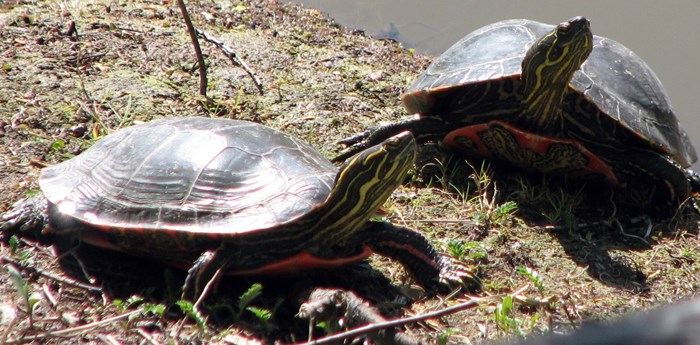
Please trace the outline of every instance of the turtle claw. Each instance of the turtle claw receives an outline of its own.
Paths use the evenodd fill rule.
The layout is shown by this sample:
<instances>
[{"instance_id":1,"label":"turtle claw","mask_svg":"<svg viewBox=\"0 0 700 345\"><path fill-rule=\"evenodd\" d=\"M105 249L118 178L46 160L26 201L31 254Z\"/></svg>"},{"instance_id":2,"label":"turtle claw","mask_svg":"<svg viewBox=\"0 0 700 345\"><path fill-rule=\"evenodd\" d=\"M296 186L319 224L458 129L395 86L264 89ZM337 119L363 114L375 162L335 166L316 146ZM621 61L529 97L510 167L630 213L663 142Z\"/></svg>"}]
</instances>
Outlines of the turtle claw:
<instances>
[{"instance_id":1,"label":"turtle claw","mask_svg":"<svg viewBox=\"0 0 700 345\"><path fill-rule=\"evenodd\" d=\"M344 162L347 159L351 157L369 147L372 146L370 142L366 140L364 140L350 146L340 152L342 153L330 160L334 163Z\"/></svg>"},{"instance_id":2,"label":"turtle claw","mask_svg":"<svg viewBox=\"0 0 700 345\"><path fill-rule=\"evenodd\" d=\"M337 143L347 147L355 145L364 141L373 133L376 128L369 128L363 132L354 135L340 140Z\"/></svg>"},{"instance_id":3,"label":"turtle claw","mask_svg":"<svg viewBox=\"0 0 700 345\"><path fill-rule=\"evenodd\" d=\"M440 287L452 290L458 288L464 288L470 291L478 290L481 284L479 278L466 266L450 257L443 255L440 259L440 264L442 267L438 279L438 283Z\"/></svg>"},{"instance_id":4,"label":"turtle claw","mask_svg":"<svg viewBox=\"0 0 700 345\"><path fill-rule=\"evenodd\" d=\"M371 146L372 146L368 139L375 130L375 128L369 128L363 132L357 134L340 140L336 143L345 146L345 147L338 156L330 160L335 163L346 161L346 159L363 150Z\"/></svg>"},{"instance_id":5,"label":"turtle claw","mask_svg":"<svg viewBox=\"0 0 700 345\"><path fill-rule=\"evenodd\" d=\"M18 231L24 233L32 231L39 232L48 226L49 222L48 209L48 200L42 195L19 201L14 204L12 210L0 215L0 233L14 231Z\"/></svg>"}]
</instances>

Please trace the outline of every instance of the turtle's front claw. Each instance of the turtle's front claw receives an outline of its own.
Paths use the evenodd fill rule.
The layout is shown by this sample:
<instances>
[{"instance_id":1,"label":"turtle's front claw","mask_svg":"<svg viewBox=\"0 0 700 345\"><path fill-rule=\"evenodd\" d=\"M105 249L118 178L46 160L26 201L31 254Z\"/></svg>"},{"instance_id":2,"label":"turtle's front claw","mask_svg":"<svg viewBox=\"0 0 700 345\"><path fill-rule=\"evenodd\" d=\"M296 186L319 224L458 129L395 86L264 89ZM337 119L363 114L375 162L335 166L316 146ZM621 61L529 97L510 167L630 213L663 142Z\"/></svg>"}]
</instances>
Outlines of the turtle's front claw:
<instances>
[{"instance_id":1,"label":"turtle's front claw","mask_svg":"<svg viewBox=\"0 0 700 345\"><path fill-rule=\"evenodd\" d=\"M332 163L337 163L342 162L358 153L371 146L369 142L365 140L363 140L348 147L341 151L339 155L331 159Z\"/></svg>"},{"instance_id":2,"label":"turtle's front claw","mask_svg":"<svg viewBox=\"0 0 700 345\"><path fill-rule=\"evenodd\" d=\"M359 143L366 140L371 134L374 130L374 128L370 128L361 133L356 134L352 136L342 139L336 143L346 146L346 147L358 144Z\"/></svg>"},{"instance_id":3,"label":"turtle's front claw","mask_svg":"<svg viewBox=\"0 0 700 345\"><path fill-rule=\"evenodd\" d=\"M439 285L445 288L454 289L458 287L464 288L470 291L474 291L479 290L481 283L478 277L467 267L463 264L444 254L440 259L440 264L442 268L439 275Z\"/></svg>"},{"instance_id":4,"label":"turtle's front claw","mask_svg":"<svg viewBox=\"0 0 700 345\"><path fill-rule=\"evenodd\" d=\"M43 229L49 225L48 207L48 200L42 195L19 201L13 205L13 209L5 213L0 215L0 232L6 233L14 231L18 231L22 233L29 233L33 235L39 235Z\"/></svg>"}]
</instances>

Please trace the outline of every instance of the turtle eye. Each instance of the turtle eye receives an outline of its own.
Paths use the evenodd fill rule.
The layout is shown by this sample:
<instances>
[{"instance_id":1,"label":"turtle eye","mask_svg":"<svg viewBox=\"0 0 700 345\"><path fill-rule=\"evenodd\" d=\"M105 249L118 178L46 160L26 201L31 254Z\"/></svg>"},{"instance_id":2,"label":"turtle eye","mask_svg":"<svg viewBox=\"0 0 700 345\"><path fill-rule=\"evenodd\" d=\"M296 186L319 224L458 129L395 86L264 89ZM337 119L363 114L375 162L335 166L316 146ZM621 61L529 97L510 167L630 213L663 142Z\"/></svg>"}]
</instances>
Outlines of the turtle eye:
<instances>
[{"instance_id":1,"label":"turtle eye","mask_svg":"<svg viewBox=\"0 0 700 345\"><path fill-rule=\"evenodd\" d=\"M571 27L571 23L569 22L563 22L559 24L557 28L557 31L561 33L565 33L569 31Z\"/></svg>"},{"instance_id":2,"label":"turtle eye","mask_svg":"<svg viewBox=\"0 0 700 345\"><path fill-rule=\"evenodd\" d=\"M556 35L560 38L568 36L571 31L571 23L567 22L563 22L565 23L562 23L557 26Z\"/></svg>"}]
</instances>

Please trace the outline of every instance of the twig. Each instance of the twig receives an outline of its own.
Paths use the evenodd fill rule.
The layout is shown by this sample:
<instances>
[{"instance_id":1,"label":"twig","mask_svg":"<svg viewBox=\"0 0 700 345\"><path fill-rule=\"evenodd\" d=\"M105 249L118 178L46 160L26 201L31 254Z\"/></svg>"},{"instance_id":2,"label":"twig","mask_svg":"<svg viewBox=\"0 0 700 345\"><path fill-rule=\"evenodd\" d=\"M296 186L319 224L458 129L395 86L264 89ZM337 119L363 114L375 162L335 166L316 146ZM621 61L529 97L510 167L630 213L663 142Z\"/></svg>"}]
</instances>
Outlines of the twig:
<instances>
[{"instance_id":1,"label":"twig","mask_svg":"<svg viewBox=\"0 0 700 345\"><path fill-rule=\"evenodd\" d=\"M206 33L199 29L195 29L197 34L203 38L207 41L217 46L230 60L234 65L239 66L250 76L259 92L262 96L264 93L262 83L257 76L257 75L247 64L244 60L237 56L237 55L232 49L228 47L222 42L210 36Z\"/></svg>"},{"instance_id":2,"label":"twig","mask_svg":"<svg viewBox=\"0 0 700 345\"><path fill-rule=\"evenodd\" d=\"M192 307L197 311L201 304L208 295L214 285L219 282L223 273L223 269L219 268L205 286L200 295Z\"/></svg>"},{"instance_id":3,"label":"twig","mask_svg":"<svg viewBox=\"0 0 700 345\"><path fill-rule=\"evenodd\" d=\"M402 221L409 223L459 223L473 225L480 225L476 222L471 220L459 219L416 219L410 220L402 219Z\"/></svg>"},{"instance_id":4,"label":"twig","mask_svg":"<svg viewBox=\"0 0 700 345\"><path fill-rule=\"evenodd\" d=\"M415 323L448 315L464 310L476 307L481 299L476 298L466 302L462 303L436 311L420 315L392 320L386 322L371 324L353 329L348 331L339 333L312 341L297 344L301 345L318 345L334 343L345 339L358 337L366 334L380 331L386 329L405 325Z\"/></svg>"},{"instance_id":5,"label":"twig","mask_svg":"<svg viewBox=\"0 0 700 345\"><path fill-rule=\"evenodd\" d=\"M119 320L124 319L136 314L143 312L144 308L140 308L133 311L110 318L80 326L54 331L52 331L35 335L26 336L16 339L10 339L5 342L5 344L16 344L47 339L53 336L62 337L72 336L78 333L112 323Z\"/></svg>"},{"instance_id":6,"label":"twig","mask_svg":"<svg viewBox=\"0 0 700 345\"><path fill-rule=\"evenodd\" d=\"M199 65L200 77L200 95L206 99L207 83L207 75L205 61L198 41L196 32L189 15L185 5L184 0L177 0L177 3L182 13L187 29L192 41L196 56Z\"/></svg>"},{"instance_id":7,"label":"twig","mask_svg":"<svg viewBox=\"0 0 700 345\"><path fill-rule=\"evenodd\" d=\"M31 267L11 258L4 256L0 258L3 262L11 264L16 266L26 271L35 272L40 275L56 281L62 283L83 289L93 292L97 292L101 293L102 289L99 287L86 284L80 282L75 280L64 277L57 276L47 272L35 267Z\"/></svg>"}]
</instances>

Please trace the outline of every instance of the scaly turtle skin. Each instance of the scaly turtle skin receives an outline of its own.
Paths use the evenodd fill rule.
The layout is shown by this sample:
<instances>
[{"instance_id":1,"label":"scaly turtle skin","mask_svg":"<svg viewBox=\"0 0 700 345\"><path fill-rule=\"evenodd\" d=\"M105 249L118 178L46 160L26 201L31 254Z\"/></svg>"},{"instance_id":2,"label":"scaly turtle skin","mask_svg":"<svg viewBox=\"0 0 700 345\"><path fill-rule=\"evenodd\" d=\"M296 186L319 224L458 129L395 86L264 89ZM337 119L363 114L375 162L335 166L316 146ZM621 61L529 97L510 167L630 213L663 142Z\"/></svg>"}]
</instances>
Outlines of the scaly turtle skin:
<instances>
[{"instance_id":1,"label":"scaly turtle skin","mask_svg":"<svg viewBox=\"0 0 700 345\"><path fill-rule=\"evenodd\" d=\"M636 55L618 42L591 34L589 21L580 16L555 26L528 20L509 20L488 25L466 36L434 61L402 97L408 112L420 114L417 119L377 128L343 141L350 146L336 161L404 130L410 130L420 142L435 140L459 152L500 160L524 168L547 174L601 175L612 185L624 188L634 184L648 187L647 196L651 203L677 205L691 194L690 179L698 178L685 170L697 159L695 151L673 112L665 90L652 70Z\"/></svg>"},{"instance_id":2,"label":"scaly turtle skin","mask_svg":"<svg viewBox=\"0 0 700 345\"><path fill-rule=\"evenodd\" d=\"M414 230L369 220L402 181L416 156L416 143L410 132L395 136L350 158L339 170L306 143L263 125L242 121L205 118L168 118L126 128L109 135L75 158L42 170L39 181L42 195L20 203L2 217L5 222L0 229L48 227L58 233L76 232L85 243L149 258L182 268L191 268L185 288L196 296L219 268L230 274L280 274L335 267L364 259L373 252L398 259L422 284L432 287L437 282L467 279L467 273L456 269L439 256L426 238Z\"/></svg>"}]
</instances>

